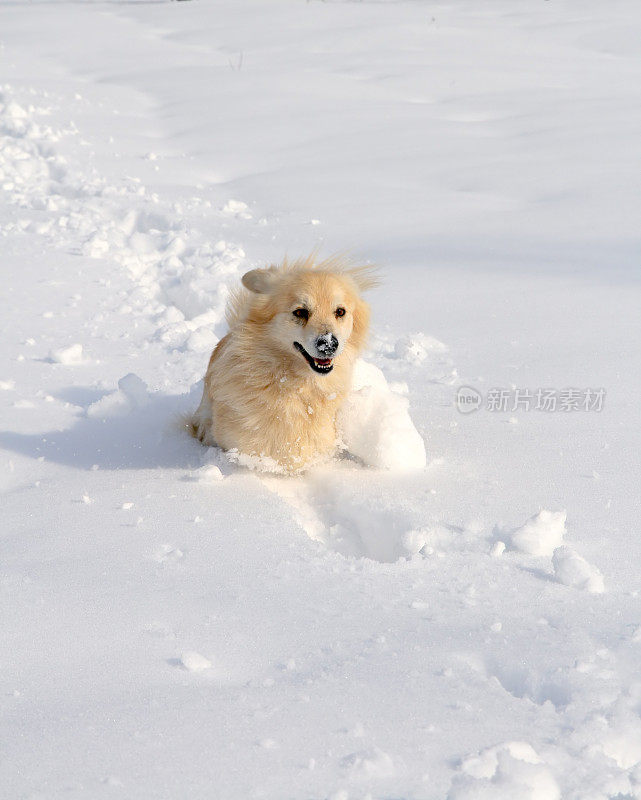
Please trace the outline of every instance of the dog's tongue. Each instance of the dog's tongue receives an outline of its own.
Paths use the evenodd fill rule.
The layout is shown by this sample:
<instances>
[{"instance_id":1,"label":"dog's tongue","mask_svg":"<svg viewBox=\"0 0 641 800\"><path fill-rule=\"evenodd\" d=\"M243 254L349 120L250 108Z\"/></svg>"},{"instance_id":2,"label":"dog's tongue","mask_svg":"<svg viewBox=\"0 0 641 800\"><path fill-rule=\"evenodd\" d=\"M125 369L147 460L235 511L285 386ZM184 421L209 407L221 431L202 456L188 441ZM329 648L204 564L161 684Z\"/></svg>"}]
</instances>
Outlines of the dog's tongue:
<instances>
[{"instance_id":1,"label":"dog's tongue","mask_svg":"<svg viewBox=\"0 0 641 800\"><path fill-rule=\"evenodd\" d=\"M327 358L325 359L314 358L315 363L319 365L324 366L328 365L331 363L332 359Z\"/></svg>"}]
</instances>

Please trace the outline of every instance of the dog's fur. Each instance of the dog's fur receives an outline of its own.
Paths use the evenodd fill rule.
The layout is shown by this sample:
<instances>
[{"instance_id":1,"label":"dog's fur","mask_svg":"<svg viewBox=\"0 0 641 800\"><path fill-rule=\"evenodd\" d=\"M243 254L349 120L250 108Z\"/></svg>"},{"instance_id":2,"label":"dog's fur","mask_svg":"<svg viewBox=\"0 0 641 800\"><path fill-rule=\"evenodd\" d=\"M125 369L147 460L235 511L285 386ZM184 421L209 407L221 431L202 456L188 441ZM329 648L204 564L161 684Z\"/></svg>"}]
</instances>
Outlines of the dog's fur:
<instances>
[{"instance_id":1,"label":"dog's fur","mask_svg":"<svg viewBox=\"0 0 641 800\"><path fill-rule=\"evenodd\" d=\"M376 284L375 274L370 267L355 267L337 257L318 262L311 257L249 272L241 278L244 288L232 295L227 312L229 331L213 350L205 377L202 401L191 422L192 434L206 445L217 445L226 450L236 449L244 454L271 458L286 471L298 471L322 456L332 453L336 445L335 415L350 388L353 364L365 343L369 322L369 308L360 293Z\"/></svg>"}]
</instances>

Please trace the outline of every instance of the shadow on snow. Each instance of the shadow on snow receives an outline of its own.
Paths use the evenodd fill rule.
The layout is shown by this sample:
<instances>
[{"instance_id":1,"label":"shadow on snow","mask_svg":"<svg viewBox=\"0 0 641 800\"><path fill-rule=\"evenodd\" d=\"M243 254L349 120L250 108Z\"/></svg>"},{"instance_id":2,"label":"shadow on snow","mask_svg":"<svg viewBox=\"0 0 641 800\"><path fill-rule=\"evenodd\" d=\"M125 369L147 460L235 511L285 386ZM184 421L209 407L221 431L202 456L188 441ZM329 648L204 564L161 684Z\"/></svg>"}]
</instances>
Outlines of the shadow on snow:
<instances>
[{"instance_id":1,"label":"shadow on snow","mask_svg":"<svg viewBox=\"0 0 641 800\"><path fill-rule=\"evenodd\" d=\"M183 469L192 469L201 465L204 451L202 446L188 435L184 427L183 416L195 408L195 395L164 395L160 393L150 393L144 406L139 408L122 408L104 416L91 416L85 411L69 429L30 434L24 434L8 431L0 431L0 447L30 458L43 458L48 461L82 469L152 469L160 467ZM73 387L62 395L93 400L95 390Z\"/></svg>"}]
</instances>

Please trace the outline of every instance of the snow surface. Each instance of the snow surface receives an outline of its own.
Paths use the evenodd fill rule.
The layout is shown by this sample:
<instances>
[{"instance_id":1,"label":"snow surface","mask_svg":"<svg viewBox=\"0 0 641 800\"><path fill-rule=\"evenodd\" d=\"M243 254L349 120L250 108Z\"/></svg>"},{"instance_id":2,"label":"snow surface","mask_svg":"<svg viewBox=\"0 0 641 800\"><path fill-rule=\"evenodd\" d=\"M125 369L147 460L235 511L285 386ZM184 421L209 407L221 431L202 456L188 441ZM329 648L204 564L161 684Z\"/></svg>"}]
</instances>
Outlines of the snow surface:
<instances>
[{"instance_id":1,"label":"snow surface","mask_svg":"<svg viewBox=\"0 0 641 800\"><path fill-rule=\"evenodd\" d=\"M2 502L1 529L0 796L10 798L246 798L599 800L641 797L640 370L641 9L635 0L304 2L300 0L148 2L0 2L0 233L4 282L0 359ZM381 469L392 448L365 439L360 461L342 457L297 479L253 472L184 436L179 417L195 407L208 353L225 331L224 302L244 270L316 248L327 254L345 249L380 266L386 283L371 295L374 334L366 360L382 371L377 388L415 448L416 469ZM473 389L606 388L602 412L458 411L454 400L461 385Z\"/></svg>"}]
</instances>

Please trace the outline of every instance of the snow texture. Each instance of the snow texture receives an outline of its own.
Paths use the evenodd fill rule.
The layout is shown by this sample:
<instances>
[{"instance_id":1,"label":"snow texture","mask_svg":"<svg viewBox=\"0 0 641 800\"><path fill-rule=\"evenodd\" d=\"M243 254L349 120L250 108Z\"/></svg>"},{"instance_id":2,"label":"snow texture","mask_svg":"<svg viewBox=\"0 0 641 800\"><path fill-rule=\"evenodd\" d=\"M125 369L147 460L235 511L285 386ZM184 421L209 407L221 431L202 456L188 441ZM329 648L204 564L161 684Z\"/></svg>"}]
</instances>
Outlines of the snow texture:
<instances>
[{"instance_id":1,"label":"snow texture","mask_svg":"<svg viewBox=\"0 0 641 800\"><path fill-rule=\"evenodd\" d=\"M641 545L638 488L641 483L641 273L639 263L641 128L641 9L637 0L384 2L36 0L0 3L0 233L3 288L0 321L0 601L2 606L0 798L63 799L392 800L641 800ZM260 470L241 455L203 447L186 434L181 420L196 408L209 353L226 331L224 305L245 270L313 252L345 252L379 267L384 284L371 292L372 336L341 419L346 450L297 478ZM606 389L602 411L536 410L537 390L577 391ZM531 398L490 412L486 400L492 388ZM461 386L482 403L463 415L454 401Z\"/></svg>"}]
</instances>

